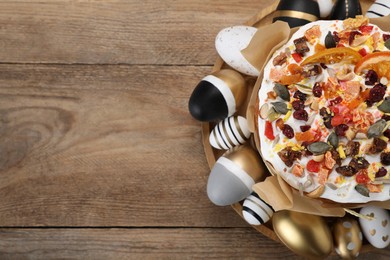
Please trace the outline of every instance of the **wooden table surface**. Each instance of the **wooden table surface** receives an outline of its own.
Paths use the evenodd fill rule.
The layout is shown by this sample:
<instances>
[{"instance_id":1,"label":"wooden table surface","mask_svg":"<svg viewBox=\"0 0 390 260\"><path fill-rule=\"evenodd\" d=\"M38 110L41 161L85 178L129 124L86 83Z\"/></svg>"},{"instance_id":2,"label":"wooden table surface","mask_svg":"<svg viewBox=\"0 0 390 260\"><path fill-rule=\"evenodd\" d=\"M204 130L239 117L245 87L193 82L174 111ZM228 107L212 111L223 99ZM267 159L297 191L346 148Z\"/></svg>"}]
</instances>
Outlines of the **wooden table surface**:
<instances>
[{"instance_id":1,"label":"wooden table surface","mask_svg":"<svg viewBox=\"0 0 390 260\"><path fill-rule=\"evenodd\" d=\"M284 246L260 234L243 221L230 207L218 207L210 203L205 192L209 170L201 141L201 126L188 113L188 99L197 82L210 72L217 57L214 47L214 39L219 30L228 26L242 24L264 7L270 4L271 0L243 1L239 0L89 1L0 1L0 259L87 258L91 259L124 258L239 258L299 258ZM384 259L390 257L390 249L361 254L361 259Z\"/></svg>"}]
</instances>

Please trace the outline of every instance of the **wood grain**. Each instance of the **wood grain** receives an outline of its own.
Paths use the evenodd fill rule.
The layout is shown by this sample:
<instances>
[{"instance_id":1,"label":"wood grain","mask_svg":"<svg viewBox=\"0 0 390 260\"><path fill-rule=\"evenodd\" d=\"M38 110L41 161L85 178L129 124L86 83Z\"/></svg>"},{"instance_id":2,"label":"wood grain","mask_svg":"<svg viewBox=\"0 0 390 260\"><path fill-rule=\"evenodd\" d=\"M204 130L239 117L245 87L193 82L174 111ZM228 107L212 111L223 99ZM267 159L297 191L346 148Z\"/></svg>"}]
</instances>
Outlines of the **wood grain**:
<instances>
[{"instance_id":1,"label":"wood grain","mask_svg":"<svg viewBox=\"0 0 390 260\"><path fill-rule=\"evenodd\" d=\"M212 1L203 0L183 1L168 0L162 1L149 0L141 1L39 1L35 1L0 2L0 61L4 63L83 63L94 64L98 63L113 64L123 63L128 64L181 64L185 65L196 64L213 64L215 60L214 41L216 35L222 28L243 23L272 1L257 1L218 0Z\"/></svg>"},{"instance_id":2,"label":"wood grain","mask_svg":"<svg viewBox=\"0 0 390 260\"><path fill-rule=\"evenodd\" d=\"M247 226L229 207L219 208L210 203L206 195L206 184L209 171L201 143L200 125L189 116L187 108L188 98L198 79L209 71L211 67L199 67L113 66L8 65L0 65L0 198L0 226Z\"/></svg>"},{"instance_id":3,"label":"wood grain","mask_svg":"<svg viewBox=\"0 0 390 260\"><path fill-rule=\"evenodd\" d=\"M189 229L177 228L161 229L151 228L117 229L119 228L105 229L4 229L0 230L0 259L7 259L50 259L54 258L89 259L109 259L113 258L118 259L174 259L193 258L246 259L302 259L289 250L284 246L269 239L252 229L248 228L193 228ZM388 259L390 255L390 250L374 250L373 252L361 254L358 259ZM340 259L335 255L331 255L326 259ZM18 246L21 242L24 246Z\"/></svg>"}]
</instances>

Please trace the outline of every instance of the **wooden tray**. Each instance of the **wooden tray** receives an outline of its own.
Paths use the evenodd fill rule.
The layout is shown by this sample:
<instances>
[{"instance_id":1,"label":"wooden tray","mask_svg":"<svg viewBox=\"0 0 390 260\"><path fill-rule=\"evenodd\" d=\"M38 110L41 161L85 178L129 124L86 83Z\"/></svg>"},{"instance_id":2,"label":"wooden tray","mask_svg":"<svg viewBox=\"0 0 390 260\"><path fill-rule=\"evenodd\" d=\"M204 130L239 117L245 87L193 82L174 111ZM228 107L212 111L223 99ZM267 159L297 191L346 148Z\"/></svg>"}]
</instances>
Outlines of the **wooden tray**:
<instances>
[{"instance_id":1,"label":"wooden tray","mask_svg":"<svg viewBox=\"0 0 390 260\"><path fill-rule=\"evenodd\" d=\"M209 136L211 131L214 127L216 123L210 123L202 123L202 138L205 154L210 168L211 170L216 161L225 151L223 150L214 149L209 142ZM262 10L246 22L245 25L257 27L272 23L273 15L280 1L276 1ZM245 117L248 103L256 80L256 78L243 75L247 83L247 87L248 91L247 98L244 104L236 114ZM281 242L273 230L272 225L272 219L265 224L258 226L252 226L254 229L275 241ZM231 68L218 56L213 68L213 72L225 68ZM361 0L363 15L375 1L373 0ZM230 206L243 218L242 213L242 206L240 203L236 203ZM375 248L366 242L360 252L362 253L371 251ZM253 135L251 135L249 142L251 142L254 148L256 149L254 144Z\"/></svg>"}]
</instances>

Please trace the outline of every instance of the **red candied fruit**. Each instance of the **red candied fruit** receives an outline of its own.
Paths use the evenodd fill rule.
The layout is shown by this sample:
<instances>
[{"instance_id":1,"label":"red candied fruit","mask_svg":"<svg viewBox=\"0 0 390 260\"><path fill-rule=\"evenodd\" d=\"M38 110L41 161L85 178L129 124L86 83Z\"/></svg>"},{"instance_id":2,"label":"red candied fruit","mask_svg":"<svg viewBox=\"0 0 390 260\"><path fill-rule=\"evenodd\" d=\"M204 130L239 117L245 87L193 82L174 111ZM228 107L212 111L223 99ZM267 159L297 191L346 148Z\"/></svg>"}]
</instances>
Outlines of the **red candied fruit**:
<instances>
[{"instance_id":1,"label":"red candied fruit","mask_svg":"<svg viewBox=\"0 0 390 260\"><path fill-rule=\"evenodd\" d=\"M318 173L320 169L321 163L317 162L313 160L311 160L307 163L306 168L309 172L311 172Z\"/></svg>"},{"instance_id":2,"label":"red candied fruit","mask_svg":"<svg viewBox=\"0 0 390 260\"><path fill-rule=\"evenodd\" d=\"M371 181L366 172L364 171L360 171L356 174L355 178L356 182L360 184L365 184Z\"/></svg>"}]
</instances>

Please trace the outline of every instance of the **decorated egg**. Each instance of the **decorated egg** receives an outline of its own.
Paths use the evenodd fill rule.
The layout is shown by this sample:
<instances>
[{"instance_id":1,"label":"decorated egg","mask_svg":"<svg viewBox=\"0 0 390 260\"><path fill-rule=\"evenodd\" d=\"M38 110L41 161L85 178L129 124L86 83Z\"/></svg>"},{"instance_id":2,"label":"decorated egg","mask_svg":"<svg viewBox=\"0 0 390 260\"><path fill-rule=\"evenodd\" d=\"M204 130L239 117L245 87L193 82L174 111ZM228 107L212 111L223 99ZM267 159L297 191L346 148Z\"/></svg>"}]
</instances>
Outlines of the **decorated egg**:
<instances>
[{"instance_id":1,"label":"decorated egg","mask_svg":"<svg viewBox=\"0 0 390 260\"><path fill-rule=\"evenodd\" d=\"M245 87L245 80L240 73L229 69L223 69L203 78L195 88L189 100L189 111L194 118L200 121L215 121L222 120L229 116L233 115L244 102L246 97L247 91Z\"/></svg>"},{"instance_id":2,"label":"decorated egg","mask_svg":"<svg viewBox=\"0 0 390 260\"><path fill-rule=\"evenodd\" d=\"M243 206L242 213L244 218L249 224L254 225L260 225L265 223L271 219L273 215L274 211L273 208L262 199L261 199L257 193L253 192L252 191L251 195L246 198L243 204Z\"/></svg>"},{"instance_id":3,"label":"decorated egg","mask_svg":"<svg viewBox=\"0 0 390 260\"><path fill-rule=\"evenodd\" d=\"M338 255L344 259L351 259L356 258L359 254L362 244L363 235L362 235L358 221L353 218L349 216L346 216L337 220L333 227L333 235L335 247L335 251L336 251Z\"/></svg>"},{"instance_id":4,"label":"decorated egg","mask_svg":"<svg viewBox=\"0 0 390 260\"><path fill-rule=\"evenodd\" d=\"M390 243L390 216L387 210L378 207L372 206L367 206L360 209L360 214L373 218L370 220L362 218L359 218L360 225L364 235L370 244L377 248L383 248L387 247Z\"/></svg>"},{"instance_id":5,"label":"decorated egg","mask_svg":"<svg viewBox=\"0 0 390 260\"><path fill-rule=\"evenodd\" d=\"M218 159L212 169L208 180L207 189L207 193L210 200L215 204L221 206L231 205L244 199L250 195L252 191L252 186L257 182L266 178L266 171L258 153L248 145L241 145L235 147L224 154Z\"/></svg>"},{"instance_id":6,"label":"decorated egg","mask_svg":"<svg viewBox=\"0 0 390 260\"><path fill-rule=\"evenodd\" d=\"M216 49L219 55L229 66L238 71L244 74L252 76L258 76L259 72L253 65L248 62L242 54L241 51L246 48L249 44L254 34L256 33L257 29L253 27L247 26L233 26L224 29L220 31L216 37L215 44Z\"/></svg>"},{"instance_id":7,"label":"decorated egg","mask_svg":"<svg viewBox=\"0 0 390 260\"><path fill-rule=\"evenodd\" d=\"M274 16L273 22L279 20L287 22L291 28L299 26L318 20L320 16L319 6L317 2L312 0L281 0L278 5Z\"/></svg>"},{"instance_id":8,"label":"decorated egg","mask_svg":"<svg viewBox=\"0 0 390 260\"><path fill-rule=\"evenodd\" d=\"M335 0L317 0L319 6L320 16L322 18L328 17L330 14L334 5Z\"/></svg>"},{"instance_id":9,"label":"decorated egg","mask_svg":"<svg viewBox=\"0 0 390 260\"><path fill-rule=\"evenodd\" d=\"M359 0L337 0L335 4L331 13L330 18L332 20L343 20L347 18L354 18L358 15L362 14L361 6Z\"/></svg>"},{"instance_id":10,"label":"decorated egg","mask_svg":"<svg viewBox=\"0 0 390 260\"><path fill-rule=\"evenodd\" d=\"M240 144L244 144L250 135L246 118L239 116L232 116L225 119L217 124L211 132L209 137L209 141L212 146L217 149L221 149L226 150Z\"/></svg>"},{"instance_id":11,"label":"decorated egg","mask_svg":"<svg viewBox=\"0 0 390 260\"><path fill-rule=\"evenodd\" d=\"M322 217L314 215L291 211L285 210L275 212L272 218L273 228L278 237L287 247L297 254L310 259L315 258L324 258L333 251L333 241L331 232Z\"/></svg>"},{"instance_id":12,"label":"decorated egg","mask_svg":"<svg viewBox=\"0 0 390 260\"><path fill-rule=\"evenodd\" d=\"M376 18L386 16L390 14L390 1L386 0L378 0L373 4L372 4L366 13L366 16L370 18Z\"/></svg>"}]
</instances>

